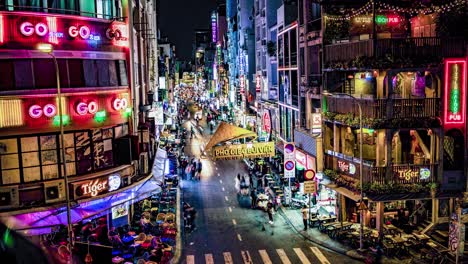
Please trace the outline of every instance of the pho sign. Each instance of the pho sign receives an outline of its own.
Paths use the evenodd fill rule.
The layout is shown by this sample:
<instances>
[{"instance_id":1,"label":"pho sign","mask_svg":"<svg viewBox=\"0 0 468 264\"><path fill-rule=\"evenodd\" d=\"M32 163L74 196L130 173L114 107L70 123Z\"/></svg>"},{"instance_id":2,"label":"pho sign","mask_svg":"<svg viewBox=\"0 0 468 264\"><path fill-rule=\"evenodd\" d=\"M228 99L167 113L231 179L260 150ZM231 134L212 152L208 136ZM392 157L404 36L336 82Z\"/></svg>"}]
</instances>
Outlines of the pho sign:
<instances>
[{"instance_id":1,"label":"pho sign","mask_svg":"<svg viewBox=\"0 0 468 264\"><path fill-rule=\"evenodd\" d=\"M271 157L275 155L274 142L262 142L260 143L253 143L223 146L214 147L212 150L212 158L215 160L219 159L224 160L232 160L239 159L250 158Z\"/></svg>"}]
</instances>

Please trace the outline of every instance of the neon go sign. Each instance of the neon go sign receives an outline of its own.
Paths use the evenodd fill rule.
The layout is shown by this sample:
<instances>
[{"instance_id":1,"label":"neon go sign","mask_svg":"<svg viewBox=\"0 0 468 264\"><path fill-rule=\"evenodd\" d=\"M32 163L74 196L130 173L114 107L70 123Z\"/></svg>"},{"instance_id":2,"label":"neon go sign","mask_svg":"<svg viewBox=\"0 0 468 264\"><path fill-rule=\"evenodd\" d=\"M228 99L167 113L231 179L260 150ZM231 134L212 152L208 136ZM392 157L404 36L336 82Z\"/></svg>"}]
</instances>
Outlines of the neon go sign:
<instances>
[{"instance_id":1,"label":"neon go sign","mask_svg":"<svg viewBox=\"0 0 468 264\"><path fill-rule=\"evenodd\" d=\"M117 98L113 100L112 105L114 109L115 110L119 111L120 110L125 110L128 106L128 102L126 98Z\"/></svg>"},{"instance_id":2,"label":"neon go sign","mask_svg":"<svg viewBox=\"0 0 468 264\"><path fill-rule=\"evenodd\" d=\"M44 23L41 22L34 25L32 23L28 22L23 22L20 26L20 32L25 36L31 36L35 33L39 36L45 36L48 32L49 31L48 26Z\"/></svg>"},{"instance_id":3,"label":"neon go sign","mask_svg":"<svg viewBox=\"0 0 468 264\"><path fill-rule=\"evenodd\" d=\"M98 106L97 102L93 101L91 101L87 103L83 102L79 102L76 106L75 110L77 114L81 115L92 114L96 113L98 110Z\"/></svg>"},{"instance_id":4,"label":"neon go sign","mask_svg":"<svg viewBox=\"0 0 468 264\"><path fill-rule=\"evenodd\" d=\"M55 105L51 104L47 104L42 107L38 105L33 105L29 107L28 112L30 117L33 118L39 118L43 115L50 118L51 117L55 116L57 112L57 109Z\"/></svg>"}]
</instances>

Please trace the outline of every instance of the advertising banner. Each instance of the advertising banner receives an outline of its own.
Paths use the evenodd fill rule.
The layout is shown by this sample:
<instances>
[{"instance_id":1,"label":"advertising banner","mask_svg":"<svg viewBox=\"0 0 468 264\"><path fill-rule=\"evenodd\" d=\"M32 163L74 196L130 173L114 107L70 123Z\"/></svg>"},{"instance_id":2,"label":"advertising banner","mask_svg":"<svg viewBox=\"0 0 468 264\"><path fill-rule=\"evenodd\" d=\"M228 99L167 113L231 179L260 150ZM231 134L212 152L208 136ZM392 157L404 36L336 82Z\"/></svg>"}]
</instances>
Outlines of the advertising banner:
<instances>
[{"instance_id":1,"label":"advertising banner","mask_svg":"<svg viewBox=\"0 0 468 264\"><path fill-rule=\"evenodd\" d=\"M235 160L247 158L256 158L271 157L275 155L275 151L274 142L263 142L259 143L251 143L234 145L213 147L212 152L212 158L215 160Z\"/></svg>"}]
</instances>

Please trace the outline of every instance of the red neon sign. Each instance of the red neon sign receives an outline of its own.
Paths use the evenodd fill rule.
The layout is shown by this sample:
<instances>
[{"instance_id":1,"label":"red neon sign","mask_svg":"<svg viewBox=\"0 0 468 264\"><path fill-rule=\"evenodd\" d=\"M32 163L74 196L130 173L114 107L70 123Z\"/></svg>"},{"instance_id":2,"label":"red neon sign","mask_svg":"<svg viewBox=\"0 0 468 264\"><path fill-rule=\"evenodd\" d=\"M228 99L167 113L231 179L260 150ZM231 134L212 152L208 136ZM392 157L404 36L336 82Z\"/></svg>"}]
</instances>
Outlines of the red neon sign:
<instances>
[{"instance_id":1,"label":"red neon sign","mask_svg":"<svg viewBox=\"0 0 468 264\"><path fill-rule=\"evenodd\" d=\"M0 15L0 43L3 43L4 37L4 32L3 19L3 15Z\"/></svg>"},{"instance_id":2,"label":"red neon sign","mask_svg":"<svg viewBox=\"0 0 468 264\"><path fill-rule=\"evenodd\" d=\"M55 105L51 104L47 104L42 107L40 105L34 104L36 105L31 105L28 110L28 113L30 117L35 119L39 118L43 115L50 118L51 117L55 116L57 112L57 109Z\"/></svg>"},{"instance_id":3,"label":"red neon sign","mask_svg":"<svg viewBox=\"0 0 468 264\"><path fill-rule=\"evenodd\" d=\"M444 84L444 101L445 105L444 116L444 123L447 125L461 125L465 124L466 112L466 99L467 95L466 90L467 63L465 59L445 59Z\"/></svg>"},{"instance_id":4,"label":"red neon sign","mask_svg":"<svg viewBox=\"0 0 468 264\"><path fill-rule=\"evenodd\" d=\"M98 111L98 106L97 102L93 101L91 101L87 103L83 102L80 102L77 104L75 109L76 111L79 115L94 114Z\"/></svg>"},{"instance_id":5,"label":"red neon sign","mask_svg":"<svg viewBox=\"0 0 468 264\"><path fill-rule=\"evenodd\" d=\"M119 111L120 110L125 110L128 106L128 102L126 98L117 98L113 100L112 105L114 109L115 110Z\"/></svg>"}]
</instances>

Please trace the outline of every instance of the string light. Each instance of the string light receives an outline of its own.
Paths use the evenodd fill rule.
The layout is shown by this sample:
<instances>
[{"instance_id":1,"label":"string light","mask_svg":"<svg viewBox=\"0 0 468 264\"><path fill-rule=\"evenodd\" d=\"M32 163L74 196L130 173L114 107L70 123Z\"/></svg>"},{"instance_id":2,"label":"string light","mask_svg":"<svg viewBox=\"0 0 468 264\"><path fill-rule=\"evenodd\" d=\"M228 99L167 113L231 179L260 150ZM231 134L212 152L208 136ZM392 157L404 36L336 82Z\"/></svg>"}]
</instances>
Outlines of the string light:
<instances>
[{"instance_id":1,"label":"string light","mask_svg":"<svg viewBox=\"0 0 468 264\"><path fill-rule=\"evenodd\" d=\"M392 11L402 13L407 13L413 15L423 14L425 15L433 13L443 13L451 11L451 9L467 4L468 0L455 0L450 3L445 4L438 6L433 6L417 8L405 8L393 5L387 3L383 3L377 2L375 8L379 11ZM325 17L326 20L336 21L340 21L349 20L352 18L371 11L374 4L373 0L371 0L361 7L356 10L351 10L351 12L347 14L338 16L339 15L332 15L326 14Z\"/></svg>"}]
</instances>

